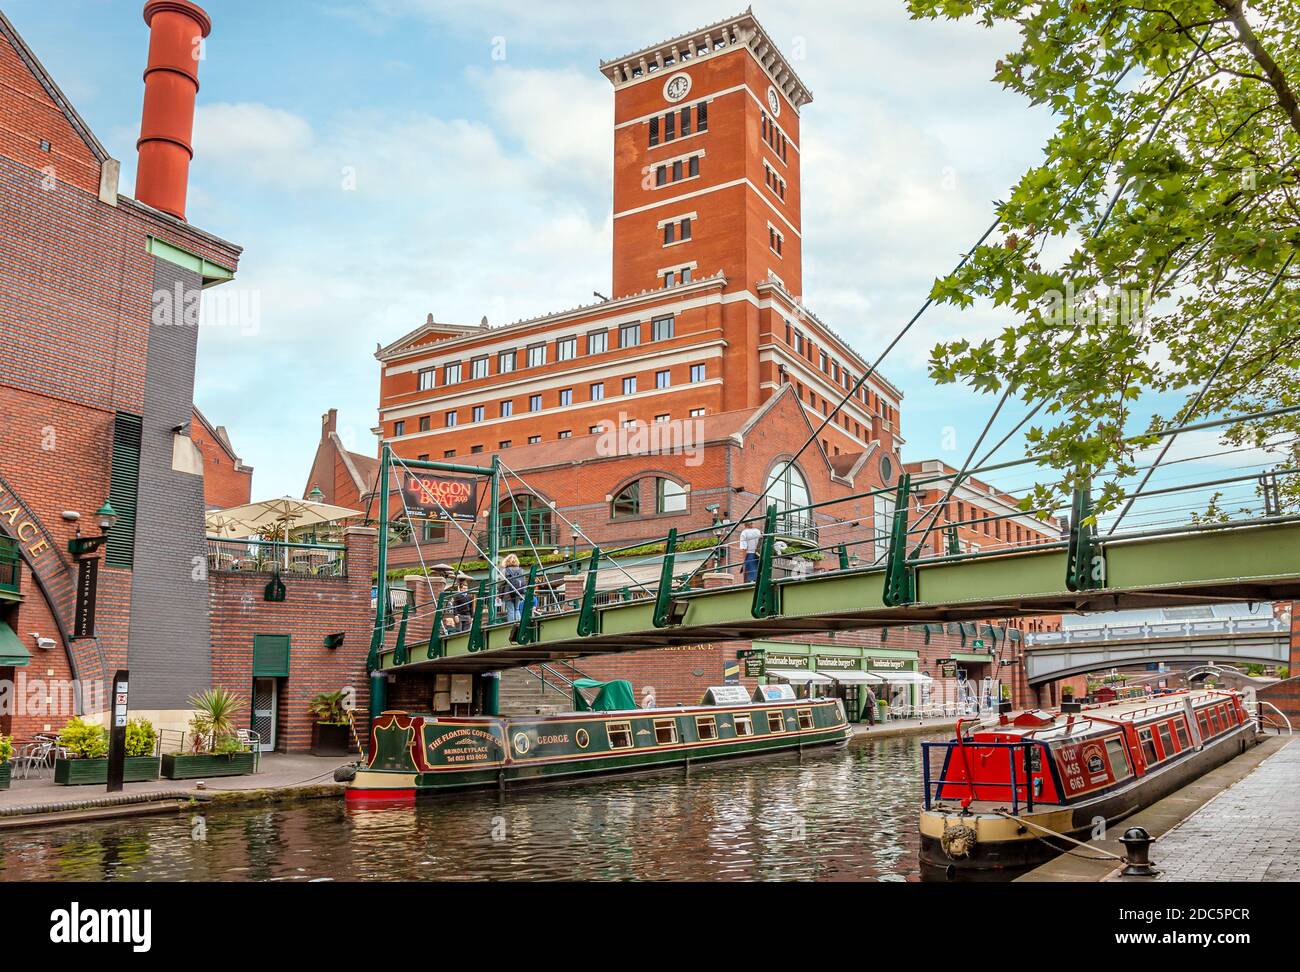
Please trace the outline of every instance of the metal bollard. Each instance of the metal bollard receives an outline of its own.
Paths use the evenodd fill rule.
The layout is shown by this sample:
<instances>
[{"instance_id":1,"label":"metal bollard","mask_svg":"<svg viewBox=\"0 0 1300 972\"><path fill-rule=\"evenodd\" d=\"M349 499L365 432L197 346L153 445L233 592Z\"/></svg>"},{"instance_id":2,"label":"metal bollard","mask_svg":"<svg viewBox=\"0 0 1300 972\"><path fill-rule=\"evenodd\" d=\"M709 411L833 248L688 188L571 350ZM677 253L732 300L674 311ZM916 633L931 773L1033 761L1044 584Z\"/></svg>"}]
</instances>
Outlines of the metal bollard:
<instances>
[{"instance_id":1,"label":"metal bollard","mask_svg":"<svg viewBox=\"0 0 1300 972\"><path fill-rule=\"evenodd\" d=\"M1125 848L1125 866L1121 872L1122 876L1137 876L1150 877L1158 873L1150 861L1150 849L1153 839L1143 827L1131 827L1118 840Z\"/></svg>"}]
</instances>

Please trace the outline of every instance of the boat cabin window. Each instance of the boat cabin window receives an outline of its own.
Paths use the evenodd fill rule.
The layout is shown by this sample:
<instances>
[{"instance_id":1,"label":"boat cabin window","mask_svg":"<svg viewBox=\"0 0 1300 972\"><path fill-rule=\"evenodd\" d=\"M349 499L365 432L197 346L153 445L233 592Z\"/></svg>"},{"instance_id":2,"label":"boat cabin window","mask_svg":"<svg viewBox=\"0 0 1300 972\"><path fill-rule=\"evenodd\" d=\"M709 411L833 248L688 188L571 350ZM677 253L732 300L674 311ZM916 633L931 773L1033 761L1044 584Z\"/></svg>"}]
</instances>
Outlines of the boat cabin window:
<instances>
[{"instance_id":1,"label":"boat cabin window","mask_svg":"<svg viewBox=\"0 0 1300 972\"><path fill-rule=\"evenodd\" d=\"M1208 718L1212 728L1212 733L1216 735L1223 730L1220 721L1220 715L1216 706L1208 711Z\"/></svg>"},{"instance_id":2,"label":"boat cabin window","mask_svg":"<svg viewBox=\"0 0 1300 972\"><path fill-rule=\"evenodd\" d=\"M678 737L677 724L675 719L662 719L654 721L654 727L657 744L674 744L678 742Z\"/></svg>"},{"instance_id":3,"label":"boat cabin window","mask_svg":"<svg viewBox=\"0 0 1300 972\"><path fill-rule=\"evenodd\" d=\"M1181 720L1173 723L1176 734L1178 738L1180 749L1187 749L1191 746L1188 730L1185 723Z\"/></svg>"},{"instance_id":4,"label":"boat cabin window","mask_svg":"<svg viewBox=\"0 0 1300 972\"><path fill-rule=\"evenodd\" d=\"M718 738L718 734L715 717L711 716L696 717L696 724L697 738L701 740L709 740Z\"/></svg>"},{"instance_id":5,"label":"boat cabin window","mask_svg":"<svg viewBox=\"0 0 1300 972\"><path fill-rule=\"evenodd\" d=\"M799 728L805 730L814 728L814 723L813 714L811 709L798 709L797 713Z\"/></svg>"},{"instance_id":6,"label":"boat cabin window","mask_svg":"<svg viewBox=\"0 0 1300 972\"><path fill-rule=\"evenodd\" d=\"M629 722L617 722L607 724L606 727L609 743L611 749L625 749L634 747L634 739Z\"/></svg>"},{"instance_id":7,"label":"boat cabin window","mask_svg":"<svg viewBox=\"0 0 1300 972\"><path fill-rule=\"evenodd\" d=\"M1199 727L1203 738L1207 738L1213 735L1207 714L1204 711L1196 712Z\"/></svg>"},{"instance_id":8,"label":"boat cabin window","mask_svg":"<svg viewBox=\"0 0 1300 972\"><path fill-rule=\"evenodd\" d=\"M779 733L785 731L785 723L783 711L771 711L767 712L768 731L772 733Z\"/></svg>"},{"instance_id":9,"label":"boat cabin window","mask_svg":"<svg viewBox=\"0 0 1300 972\"><path fill-rule=\"evenodd\" d=\"M1167 723L1161 723L1158 727L1158 731L1160 738L1162 748L1166 758L1174 754L1176 751L1174 747L1171 732Z\"/></svg>"},{"instance_id":10,"label":"boat cabin window","mask_svg":"<svg viewBox=\"0 0 1300 972\"><path fill-rule=\"evenodd\" d=\"M1112 773L1117 781L1126 779L1133 774L1129 763L1125 745L1120 737L1109 737L1106 741L1106 747Z\"/></svg>"},{"instance_id":11,"label":"boat cabin window","mask_svg":"<svg viewBox=\"0 0 1300 972\"><path fill-rule=\"evenodd\" d=\"M736 714L734 717L734 726L736 736L749 736L753 734L752 718L750 714Z\"/></svg>"},{"instance_id":12,"label":"boat cabin window","mask_svg":"<svg viewBox=\"0 0 1300 972\"><path fill-rule=\"evenodd\" d=\"M1144 758L1148 766L1156 763L1160 761L1159 757L1154 744L1153 735L1150 729L1143 729L1139 731L1139 737Z\"/></svg>"}]
</instances>

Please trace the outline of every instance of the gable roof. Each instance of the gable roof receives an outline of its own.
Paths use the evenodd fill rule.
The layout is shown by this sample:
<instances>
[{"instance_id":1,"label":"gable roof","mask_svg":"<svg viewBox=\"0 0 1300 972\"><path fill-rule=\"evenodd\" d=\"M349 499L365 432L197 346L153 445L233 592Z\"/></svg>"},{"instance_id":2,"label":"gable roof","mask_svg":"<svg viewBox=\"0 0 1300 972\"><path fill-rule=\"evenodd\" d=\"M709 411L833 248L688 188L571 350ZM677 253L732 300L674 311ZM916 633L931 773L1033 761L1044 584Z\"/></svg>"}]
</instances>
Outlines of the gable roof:
<instances>
[{"instance_id":1,"label":"gable roof","mask_svg":"<svg viewBox=\"0 0 1300 972\"><path fill-rule=\"evenodd\" d=\"M9 42L25 65L93 155L101 163L110 160L110 155L34 53L4 14L0 10L0 34Z\"/></svg>"}]
</instances>

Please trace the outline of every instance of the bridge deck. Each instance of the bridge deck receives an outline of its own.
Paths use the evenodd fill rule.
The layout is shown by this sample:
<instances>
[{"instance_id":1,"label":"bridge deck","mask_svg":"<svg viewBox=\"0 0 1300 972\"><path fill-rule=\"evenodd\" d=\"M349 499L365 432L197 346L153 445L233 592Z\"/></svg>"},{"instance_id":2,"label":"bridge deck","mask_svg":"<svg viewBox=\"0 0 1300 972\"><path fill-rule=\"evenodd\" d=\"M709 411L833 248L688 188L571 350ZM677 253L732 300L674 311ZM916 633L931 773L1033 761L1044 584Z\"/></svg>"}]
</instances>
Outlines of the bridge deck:
<instances>
[{"instance_id":1,"label":"bridge deck","mask_svg":"<svg viewBox=\"0 0 1300 972\"><path fill-rule=\"evenodd\" d=\"M470 653L467 633L445 639L441 658L428 658L428 643L409 646L407 663L395 666L391 647L380 653L380 669L391 671L479 672L517 667L544 661L697 643L913 624L1235 601L1253 602L1300 598L1300 523L1286 522L1102 542L1107 567L1104 588L1074 593L1066 589L1067 555L1063 545L918 562L916 567L916 603L889 608L883 598L885 571L881 568L826 572L778 582L779 615L760 619L752 616L753 584L677 595L688 606L682 625L654 628L652 599L612 604L599 609L600 633L585 637L578 635L578 612L546 614L539 619L539 640L529 645L512 644L510 625L487 628L485 649Z\"/></svg>"}]
</instances>

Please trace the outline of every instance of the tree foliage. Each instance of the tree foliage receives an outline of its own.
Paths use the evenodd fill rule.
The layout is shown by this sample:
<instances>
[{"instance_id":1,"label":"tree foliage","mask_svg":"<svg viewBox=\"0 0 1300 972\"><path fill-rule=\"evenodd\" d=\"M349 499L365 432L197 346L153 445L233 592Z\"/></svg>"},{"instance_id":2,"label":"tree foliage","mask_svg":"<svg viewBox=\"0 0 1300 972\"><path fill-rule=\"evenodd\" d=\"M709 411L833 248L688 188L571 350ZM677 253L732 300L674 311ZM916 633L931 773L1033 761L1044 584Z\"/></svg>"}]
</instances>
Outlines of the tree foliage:
<instances>
[{"instance_id":1,"label":"tree foliage","mask_svg":"<svg viewBox=\"0 0 1300 972\"><path fill-rule=\"evenodd\" d=\"M1026 403L1048 402L1027 434L1029 448L1051 466L1086 476L1102 468L1133 474L1135 444L1124 441L1133 403L1145 393L1185 393L1188 402L1175 414L1154 419L1153 430L1213 416L1300 404L1300 260L1289 264L1300 237L1300 7L1295 0L1145 0L907 0L914 18L969 18L987 27L1008 23L1018 26L1021 45L997 63L993 80L1050 110L1058 122L1040 162L1027 170L1000 210L1001 226L961 270L934 283L933 296L961 308L981 298L1004 310L1009 321L994 340L941 343L932 353L931 374L938 382L967 382L985 392L1002 392L1010 384ZM1235 428L1229 441L1255 445L1281 432L1293 441L1300 425L1294 415ZM1035 505L1058 501L1077 479L1041 488L1029 500ZM1098 498L1098 509L1113 508L1123 495L1111 480ZM1191 402L1226 356L1226 364L1197 408ZM1291 444L1287 463L1300 465L1300 447Z\"/></svg>"}]
</instances>

